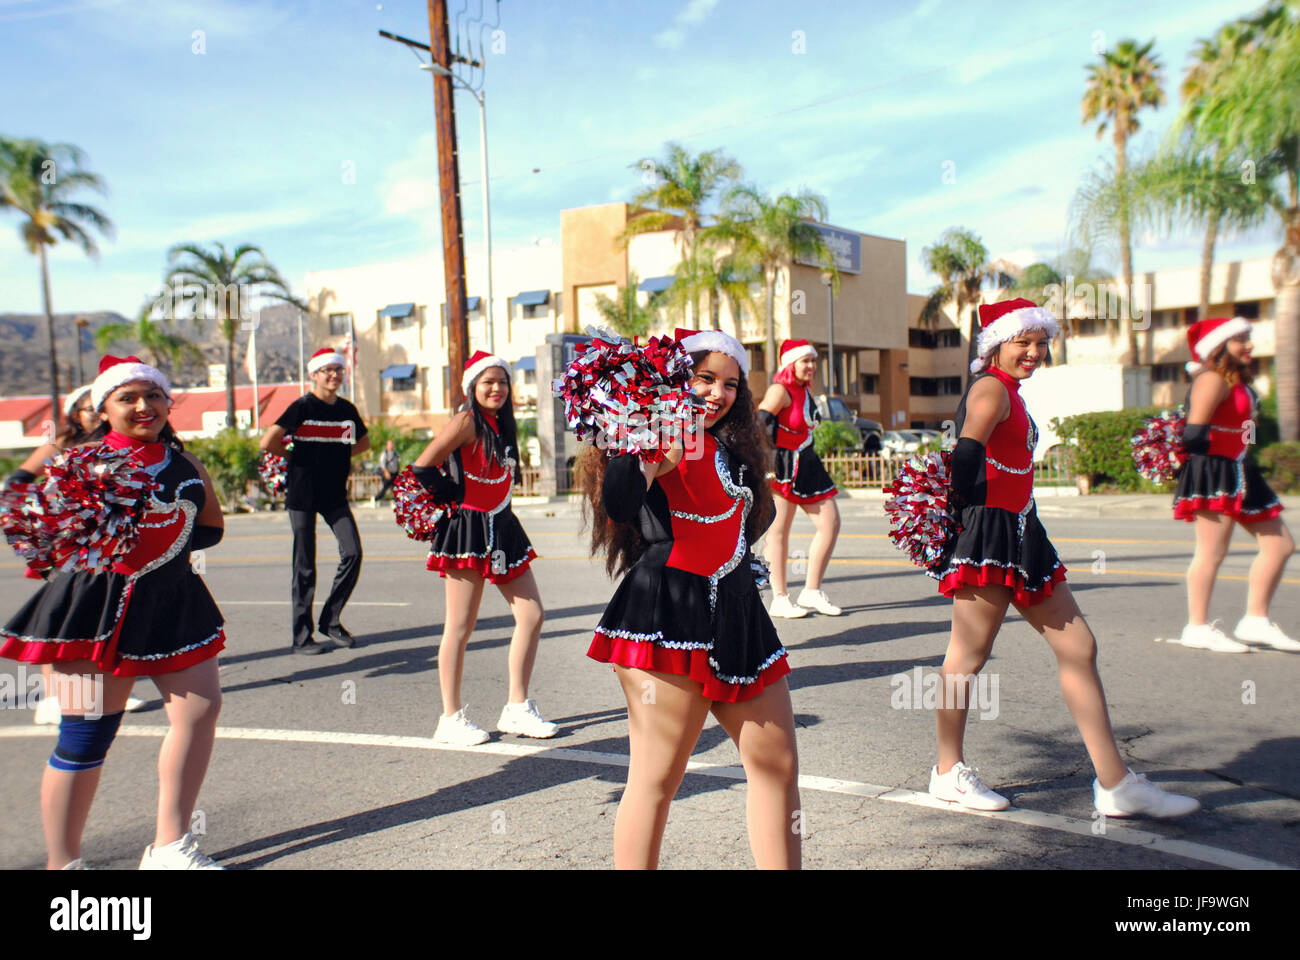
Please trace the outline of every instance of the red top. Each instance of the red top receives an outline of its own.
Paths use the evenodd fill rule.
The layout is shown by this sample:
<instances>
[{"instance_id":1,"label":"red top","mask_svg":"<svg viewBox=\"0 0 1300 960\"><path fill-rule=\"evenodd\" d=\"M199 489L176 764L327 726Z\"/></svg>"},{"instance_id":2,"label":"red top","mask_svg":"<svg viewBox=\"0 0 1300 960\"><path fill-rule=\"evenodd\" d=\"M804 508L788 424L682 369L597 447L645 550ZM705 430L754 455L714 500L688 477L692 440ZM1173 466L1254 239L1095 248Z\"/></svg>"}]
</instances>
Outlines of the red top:
<instances>
[{"instance_id":1,"label":"red top","mask_svg":"<svg viewBox=\"0 0 1300 960\"><path fill-rule=\"evenodd\" d=\"M743 548L744 539L743 523L747 511L743 494L748 488L732 483L726 467L717 455L717 443L712 434L702 430L703 457L694 458L685 455L674 471L656 478L669 503L673 543L667 565L706 577L719 573Z\"/></svg>"},{"instance_id":2,"label":"red top","mask_svg":"<svg viewBox=\"0 0 1300 960\"><path fill-rule=\"evenodd\" d=\"M180 496L181 486L173 490L161 490L151 498L150 507L142 517L138 526L139 536L136 546L112 566L114 572L129 575L135 574L152 562L168 553L182 537L188 538L197 510L194 504ZM110 431L104 439L105 444L116 450L129 448L146 469L155 474L165 468L172 457L182 456L162 442L145 443L133 440L115 431ZM181 482L185 487L202 482L194 479Z\"/></svg>"},{"instance_id":3,"label":"red top","mask_svg":"<svg viewBox=\"0 0 1300 960\"><path fill-rule=\"evenodd\" d=\"M465 483L465 495L461 508L466 509L490 512L505 504L510 498L512 487L512 472L506 466L492 459L487 445L476 438L459 450ZM494 433L498 432L496 417L485 411L481 412Z\"/></svg>"},{"instance_id":4,"label":"red top","mask_svg":"<svg viewBox=\"0 0 1300 960\"><path fill-rule=\"evenodd\" d=\"M782 449L795 450L801 448L807 440L814 421L809 392L805 386L792 382L782 382L788 392L792 402L780 412L777 417L779 428L777 432L776 446Z\"/></svg>"},{"instance_id":5,"label":"red top","mask_svg":"<svg viewBox=\"0 0 1300 960\"><path fill-rule=\"evenodd\" d=\"M1238 382L1231 389L1228 395L1215 410L1210 420L1209 454L1236 460L1246 449L1244 426L1255 417L1255 399L1250 389L1243 382Z\"/></svg>"},{"instance_id":6,"label":"red top","mask_svg":"<svg viewBox=\"0 0 1300 960\"><path fill-rule=\"evenodd\" d=\"M1033 449L1037 440L1037 431L1019 394L1019 380L995 368L989 371L1007 388L1011 408L1009 417L995 427L986 446L986 505L1019 513L1028 503L1032 496L1033 480Z\"/></svg>"}]
</instances>

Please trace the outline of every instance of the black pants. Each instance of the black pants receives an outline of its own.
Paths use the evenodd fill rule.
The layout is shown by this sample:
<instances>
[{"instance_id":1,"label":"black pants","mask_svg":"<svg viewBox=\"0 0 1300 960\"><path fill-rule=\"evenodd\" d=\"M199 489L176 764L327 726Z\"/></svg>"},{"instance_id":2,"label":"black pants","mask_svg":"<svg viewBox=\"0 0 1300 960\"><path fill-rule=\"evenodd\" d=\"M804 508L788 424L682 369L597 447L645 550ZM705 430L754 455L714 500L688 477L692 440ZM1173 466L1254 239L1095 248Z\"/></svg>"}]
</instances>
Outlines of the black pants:
<instances>
[{"instance_id":1,"label":"black pants","mask_svg":"<svg viewBox=\"0 0 1300 960\"><path fill-rule=\"evenodd\" d=\"M314 629L312 616L316 579L316 511L288 510L293 537L293 570L292 574L293 644L299 647L312 639ZM319 620L322 630L338 625L342 610L358 581L362 560L362 551L358 529L347 503L320 513L330 527L338 543L340 560L329 595L322 607Z\"/></svg>"},{"instance_id":2,"label":"black pants","mask_svg":"<svg viewBox=\"0 0 1300 960\"><path fill-rule=\"evenodd\" d=\"M387 477L384 481L381 489L375 498L376 503L383 499L386 493L391 489L396 478L396 473Z\"/></svg>"}]
</instances>

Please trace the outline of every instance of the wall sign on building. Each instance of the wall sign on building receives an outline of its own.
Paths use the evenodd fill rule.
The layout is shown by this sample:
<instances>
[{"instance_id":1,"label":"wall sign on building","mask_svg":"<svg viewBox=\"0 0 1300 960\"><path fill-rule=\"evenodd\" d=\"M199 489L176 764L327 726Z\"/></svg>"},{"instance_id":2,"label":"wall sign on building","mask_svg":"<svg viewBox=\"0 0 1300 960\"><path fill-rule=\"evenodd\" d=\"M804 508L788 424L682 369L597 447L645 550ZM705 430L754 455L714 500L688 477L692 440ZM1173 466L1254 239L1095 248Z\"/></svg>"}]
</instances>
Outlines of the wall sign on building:
<instances>
[{"instance_id":1,"label":"wall sign on building","mask_svg":"<svg viewBox=\"0 0 1300 960\"><path fill-rule=\"evenodd\" d=\"M855 274L861 273L861 238L859 234L815 223L816 229L820 232L832 254L836 268L841 272ZM816 267L822 266L814 260L797 259L796 262L804 265Z\"/></svg>"}]
</instances>

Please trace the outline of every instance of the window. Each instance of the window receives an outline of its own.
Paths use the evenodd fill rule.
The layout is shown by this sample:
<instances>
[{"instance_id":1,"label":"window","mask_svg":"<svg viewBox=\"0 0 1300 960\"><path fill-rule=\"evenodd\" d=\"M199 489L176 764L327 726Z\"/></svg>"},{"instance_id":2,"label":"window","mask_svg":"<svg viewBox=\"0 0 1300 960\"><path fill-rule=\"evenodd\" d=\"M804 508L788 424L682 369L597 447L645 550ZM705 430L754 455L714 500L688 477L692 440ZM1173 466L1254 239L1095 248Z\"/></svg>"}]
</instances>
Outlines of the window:
<instances>
[{"instance_id":1,"label":"window","mask_svg":"<svg viewBox=\"0 0 1300 960\"><path fill-rule=\"evenodd\" d=\"M909 347L921 349L933 349L937 346L935 334L927 330L917 329L913 328L909 330Z\"/></svg>"},{"instance_id":2,"label":"window","mask_svg":"<svg viewBox=\"0 0 1300 960\"><path fill-rule=\"evenodd\" d=\"M941 348L953 348L962 346L962 340L960 332L953 330L946 330L940 332L937 336L937 345Z\"/></svg>"},{"instance_id":3,"label":"window","mask_svg":"<svg viewBox=\"0 0 1300 960\"><path fill-rule=\"evenodd\" d=\"M878 390L878 375L872 374L860 374L859 380L860 386L860 392L864 394L876 394Z\"/></svg>"},{"instance_id":4,"label":"window","mask_svg":"<svg viewBox=\"0 0 1300 960\"><path fill-rule=\"evenodd\" d=\"M526 385L534 385L536 382L536 369L527 369L523 371L523 383Z\"/></svg>"},{"instance_id":5,"label":"window","mask_svg":"<svg viewBox=\"0 0 1300 960\"><path fill-rule=\"evenodd\" d=\"M962 391L961 377L957 376L937 378L938 382L938 394L951 396L954 395L960 395Z\"/></svg>"},{"instance_id":6,"label":"window","mask_svg":"<svg viewBox=\"0 0 1300 960\"><path fill-rule=\"evenodd\" d=\"M1077 321L1077 330L1079 336L1091 336L1098 333L1099 320L1092 318L1085 318Z\"/></svg>"},{"instance_id":7,"label":"window","mask_svg":"<svg viewBox=\"0 0 1300 960\"><path fill-rule=\"evenodd\" d=\"M395 378L391 380L391 385L390 390L396 392L407 392L416 390L416 377L408 378Z\"/></svg>"},{"instance_id":8,"label":"window","mask_svg":"<svg viewBox=\"0 0 1300 960\"><path fill-rule=\"evenodd\" d=\"M935 378L919 377L911 377L909 380L909 391L911 396L933 396L937 395L937 384Z\"/></svg>"},{"instance_id":9,"label":"window","mask_svg":"<svg viewBox=\"0 0 1300 960\"><path fill-rule=\"evenodd\" d=\"M1189 307L1184 309L1183 314L1183 322L1184 326L1189 326L1197 322L1198 319L1199 307Z\"/></svg>"},{"instance_id":10,"label":"window","mask_svg":"<svg viewBox=\"0 0 1300 960\"><path fill-rule=\"evenodd\" d=\"M329 333L331 337L347 336L351 330L352 315L349 313L335 313L328 316L329 326Z\"/></svg>"},{"instance_id":11,"label":"window","mask_svg":"<svg viewBox=\"0 0 1300 960\"><path fill-rule=\"evenodd\" d=\"M1260 316L1260 301L1252 301L1238 303L1234 305L1234 316L1241 317L1247 319L1258 319Z\"/></svg>"},{"instance_id":12,"label":"window","mask_svg":"<svg viewBox=\"0 0 1300 960\"><path fill-rule=\"evenodd\" d=\"M450 367L444 366L442 369L442 409L449 409L451 404L451 386Z\"/></svg>"},{"instance_id":13,"label":"window","mask_svg":"<svg viewBox=\"0 0 1300 960\"><path fill-rule=\"evenodd\" d=\"M1182 367L1178 364L1155 364L1151 369L1151 376L1152 382L1158 383L1171 382L1177 382L1181 380Z\"/></svg>"}]
</instances>

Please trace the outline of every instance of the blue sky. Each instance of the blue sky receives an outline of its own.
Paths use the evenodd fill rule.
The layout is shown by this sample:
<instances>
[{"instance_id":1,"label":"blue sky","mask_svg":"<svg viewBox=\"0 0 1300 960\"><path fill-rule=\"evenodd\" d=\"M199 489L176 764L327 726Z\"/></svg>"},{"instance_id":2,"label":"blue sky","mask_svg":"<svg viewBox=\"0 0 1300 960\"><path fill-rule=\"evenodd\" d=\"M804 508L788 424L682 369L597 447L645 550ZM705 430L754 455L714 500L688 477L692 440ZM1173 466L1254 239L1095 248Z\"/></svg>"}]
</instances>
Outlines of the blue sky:
<instances>
[{"instance_id":1,"label":"blue sky","mask_svg":"<svg viewBox=\"0 0 1300 960\"><path fill-rule=\"evenodd\" d=\"M921 249L952 224L974 229L994 254L1025 263L1054 256L1065 244L1068 202L1086 170L1114 149L1079 122L1086 64L1121 38L1155 39L1171 105L1145 114L1130 155L1156 144L1176 113L1178 85L1195 42L1258 4L1180 0L994 3L953 0L789 3L785 0L502 0L497 45L485 54L494 244L499 248L559 237L559 210L629 198L640 182L630 165L677 139L693 152L721 147L741 162L747 178L769 191L809 188L826 196L833 224L908 241L908 290L923 293L935 282L920 266ZM168 246L180 242L258 243L300 294L306 272L413 257L439 245L431 87L410 51L377 36L380 29L422 40L429 36L424 0L286 2L199 0L0 0L0 81L9 92L0 133L76 143L109 185L109 196L93 200L118 226L96 262L65 246L51 257L55 311L113 309L129 315L161 280ZM38 312L41 302L36 264L19 243L16 216L0 217L0 312ZM457 96L466 243L475 250L480 237L478 106L463 92ZM1140 270L1195 264L1199 257L1199 236L1138 237L1134 265ZM1275 221L1262 231L1220 242L1220 259L1270 255L1281 238ZM451 0L450 7L477 13L481 0Z\"/></svg>"}]
</instances>

